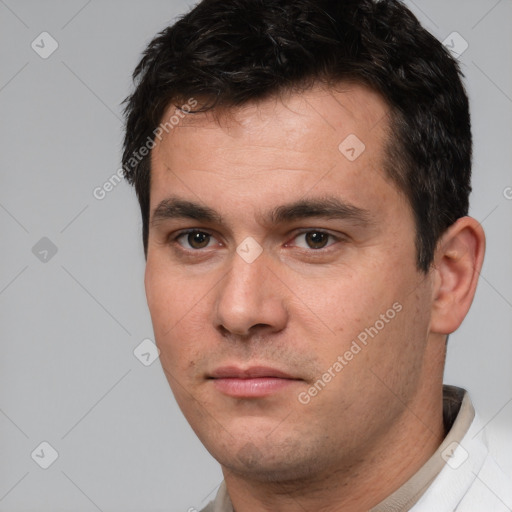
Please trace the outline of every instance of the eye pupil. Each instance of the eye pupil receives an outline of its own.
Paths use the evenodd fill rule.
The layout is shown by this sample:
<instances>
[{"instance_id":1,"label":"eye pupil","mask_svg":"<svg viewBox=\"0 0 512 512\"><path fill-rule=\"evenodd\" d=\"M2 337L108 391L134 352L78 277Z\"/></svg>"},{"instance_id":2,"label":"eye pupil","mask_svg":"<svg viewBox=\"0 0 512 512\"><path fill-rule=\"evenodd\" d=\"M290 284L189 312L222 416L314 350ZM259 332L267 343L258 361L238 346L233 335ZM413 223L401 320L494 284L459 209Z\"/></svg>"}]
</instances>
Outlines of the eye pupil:
<instances>
[{"instance_id":1,"label":"eye pupil","mask_svg":"<svg viewBox=\"0 0 512 512\"><path fill-rule=\"evenodd\" d=\"M313 231L313 232L306 233L306 241L308 245L312 248L316 249L323 248L326 244L328 240L328 236L326 233L318 232Z\"/></svg>"},{"instance_id":2,"label":"eye pupil","mask_svg":"<svg viewBox=\"0 0 512 512\"><path fill-rule=\"evenodd\" d=\"M209 236L207 233L201 232L193 232L188 234L188 243L189 243L191 247L198 248L203 248L207 246L209 242Z\"/></svg>"}]
</instances>

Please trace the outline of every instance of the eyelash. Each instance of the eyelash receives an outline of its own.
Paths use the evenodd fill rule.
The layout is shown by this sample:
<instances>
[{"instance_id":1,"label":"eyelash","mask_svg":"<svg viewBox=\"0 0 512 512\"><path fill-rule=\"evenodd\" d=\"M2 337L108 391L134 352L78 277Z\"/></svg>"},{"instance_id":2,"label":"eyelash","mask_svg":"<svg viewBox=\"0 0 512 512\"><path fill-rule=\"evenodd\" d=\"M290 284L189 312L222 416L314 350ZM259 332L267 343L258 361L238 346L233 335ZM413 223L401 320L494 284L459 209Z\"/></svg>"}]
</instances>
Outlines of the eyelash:
<instances>
[{"instance_id":1,"label":"eyelash","mask_svg":"<svg viewBox=\"0 0 512 512\"><path fill-rule=\"evenodd\" d=\"M299 247L299 249L311 252L324 252L337 243L346 239L342 236L336 236L329 232L321 229L315 229L313 228L300 231L295 234L292 239L293 240L302 235L305 235L309 233L317 233L327 235L333 242L319 249ZM176 244L181 247L181 250L188 252L202 252L202 249L190 249L184 247L179 243L179 239L193 233L199 233L204 234L210 237L215 238L213 234L207 231L194 228L181 231L173 236L169 237L169 244ZM285 246L289 246L287 243ZM206 249L209 247L203 248Z\"/></svg>"}]
</instances>

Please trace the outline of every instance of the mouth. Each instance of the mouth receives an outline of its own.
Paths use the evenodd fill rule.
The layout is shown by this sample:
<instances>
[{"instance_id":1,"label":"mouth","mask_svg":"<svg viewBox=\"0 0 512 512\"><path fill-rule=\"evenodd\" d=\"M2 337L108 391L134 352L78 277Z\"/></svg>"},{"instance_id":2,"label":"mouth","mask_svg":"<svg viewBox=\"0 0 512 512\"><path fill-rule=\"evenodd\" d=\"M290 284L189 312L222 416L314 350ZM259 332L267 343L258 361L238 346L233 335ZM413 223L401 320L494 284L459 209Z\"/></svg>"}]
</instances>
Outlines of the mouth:
<instances>
[{"instance_id":1,"label":"mouth","mask_svg":"<svg viewBox=\"0 0 512 512\"><path fill-rule=\"evenodd\" d=\"M259 398L271 395L279 392L303 380L280 370L271 367L257 366L251 367L244 369L234 366L224 366L216 369L208 376L217 390L226 395L237 398Z\"/></svg>"}]
</instances>

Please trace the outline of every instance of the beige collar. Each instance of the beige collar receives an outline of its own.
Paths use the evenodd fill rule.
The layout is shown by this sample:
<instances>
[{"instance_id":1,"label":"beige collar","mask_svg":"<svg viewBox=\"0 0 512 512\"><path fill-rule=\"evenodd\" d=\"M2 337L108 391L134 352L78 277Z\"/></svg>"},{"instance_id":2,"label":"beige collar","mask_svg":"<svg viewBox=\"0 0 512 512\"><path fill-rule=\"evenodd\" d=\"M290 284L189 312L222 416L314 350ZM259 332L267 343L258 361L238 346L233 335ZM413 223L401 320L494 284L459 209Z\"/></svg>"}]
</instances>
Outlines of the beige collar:
<instances>
[{"instance_id":1,"label":"beige collar","mask_svg":"<svg viewBox=\"0 0 512 512\"><path fill-rule=\"evenodd\" d=\"M448 433L443 441L436 451L424 465L407 481L397 490L368 512L402 512L410 510L426 491L433 481L441 471L446 463L442 453L452 442L460 442L468 430L475 416L475 412L468 394L465 390L452 386L444 386L443 387L443 416L445 427Z\"/></svg>"}]
</instances>

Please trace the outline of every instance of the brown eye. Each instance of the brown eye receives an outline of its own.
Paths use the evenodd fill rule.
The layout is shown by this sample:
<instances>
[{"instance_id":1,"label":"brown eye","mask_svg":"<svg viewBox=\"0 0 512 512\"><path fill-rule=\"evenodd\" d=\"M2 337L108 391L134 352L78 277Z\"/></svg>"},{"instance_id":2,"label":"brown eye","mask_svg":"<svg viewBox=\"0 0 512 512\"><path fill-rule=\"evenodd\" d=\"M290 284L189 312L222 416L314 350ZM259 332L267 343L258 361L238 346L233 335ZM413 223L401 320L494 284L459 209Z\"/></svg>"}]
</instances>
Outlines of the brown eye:
<instances>
[{"instance_id":1,"label":"brown eye","mask_svg":"<svg viewBox=\"0 0 512 512\"><path fill-rule=\"evenodd\" d=\"M305 240L308 246L313 249L320 249L326 246L329 239L329 234L321 232L316 231L312 231L305 234Z\"/></svg>"},{"instance_id":2,"label":"brown eye","mask_svg":"<svg viewBox=\"0 0 512 512\"><path fill-rule=\"evenodd\" d=\"M201 249L206 247L210 244L211 237L208 233L197 231L185 233L187 242L190 247L194 249Z\"/></svg>"}]
</instances>

